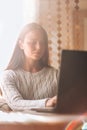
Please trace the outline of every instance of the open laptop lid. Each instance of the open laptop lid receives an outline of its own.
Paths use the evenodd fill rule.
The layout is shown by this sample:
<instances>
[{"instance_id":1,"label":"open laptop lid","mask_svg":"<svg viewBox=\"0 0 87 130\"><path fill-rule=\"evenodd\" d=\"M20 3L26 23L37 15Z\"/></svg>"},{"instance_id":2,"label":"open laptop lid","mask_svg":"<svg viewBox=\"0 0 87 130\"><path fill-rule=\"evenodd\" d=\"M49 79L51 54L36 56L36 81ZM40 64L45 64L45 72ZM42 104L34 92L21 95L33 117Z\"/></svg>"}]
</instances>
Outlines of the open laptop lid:
<instances>
[{"instance_id":1,"label":"open laptop lid","mask_svg":"<svg viewBox=\"0 0 87 130\"><path fill-rule=\"evenodd\" d=\"M56 107L56 112L61 113L74 114L79 114L84 112L87 111L87 51L83 51L69 50L63 50L61 55L61 59L60 76L58 90L58 103Z\"/></svg>"}]
</instances>

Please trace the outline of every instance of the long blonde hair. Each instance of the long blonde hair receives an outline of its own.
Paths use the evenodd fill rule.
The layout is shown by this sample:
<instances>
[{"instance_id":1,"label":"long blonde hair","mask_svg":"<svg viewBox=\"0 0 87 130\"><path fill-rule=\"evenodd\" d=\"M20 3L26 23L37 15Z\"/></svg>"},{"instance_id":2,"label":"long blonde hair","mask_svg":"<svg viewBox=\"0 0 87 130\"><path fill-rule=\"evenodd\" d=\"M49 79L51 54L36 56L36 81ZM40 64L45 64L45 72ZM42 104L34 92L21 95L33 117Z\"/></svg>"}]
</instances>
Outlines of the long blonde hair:
<instances>
[{"instance_id":1,"label":"long blonde hair","mask_svg":"<svg viewBox=\"0 0 87 130\"><path fill-rule=\"evenodd\" d=\"M16 70L14 69L22 68L25 60L24 53L22 49L20 49L19 45L19 41L24 39L26 34L31 31L34 30L39 30L43 36L44 40L45 48L46 48L43 56L40 60L41 64L43 64L43 66L48 66L49 53L48 50L48 38L47 33L44 28L40 25L36 23L30 23L26 25L25 25L20 34L15 47L13 53L13 54L6 69L11 69Z\"/></svg>"}]
</instances>

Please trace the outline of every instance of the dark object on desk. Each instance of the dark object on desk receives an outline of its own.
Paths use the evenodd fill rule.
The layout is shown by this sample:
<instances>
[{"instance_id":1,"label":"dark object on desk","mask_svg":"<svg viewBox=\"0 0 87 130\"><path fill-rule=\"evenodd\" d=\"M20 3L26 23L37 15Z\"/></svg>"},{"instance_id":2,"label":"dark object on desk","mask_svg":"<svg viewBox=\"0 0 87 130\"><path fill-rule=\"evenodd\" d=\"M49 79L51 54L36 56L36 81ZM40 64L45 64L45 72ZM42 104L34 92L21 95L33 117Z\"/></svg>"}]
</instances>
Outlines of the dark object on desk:
<instances>
[{"instance_id":1,"label":"dark object on desk","mask_svg":"<svg viewBox=\"0 0 87 130\"><path fill-rule=\"evenodd\" d=\"M62 53L61 58L60 73L59 77L58 92L58 101L56 107L50 110L42 109L32 109L40 112L51 112L63 114L81 114L85 112L87 112L87 51L83 51L69 50L63 50Z\"/></svg>"}]
</instances>

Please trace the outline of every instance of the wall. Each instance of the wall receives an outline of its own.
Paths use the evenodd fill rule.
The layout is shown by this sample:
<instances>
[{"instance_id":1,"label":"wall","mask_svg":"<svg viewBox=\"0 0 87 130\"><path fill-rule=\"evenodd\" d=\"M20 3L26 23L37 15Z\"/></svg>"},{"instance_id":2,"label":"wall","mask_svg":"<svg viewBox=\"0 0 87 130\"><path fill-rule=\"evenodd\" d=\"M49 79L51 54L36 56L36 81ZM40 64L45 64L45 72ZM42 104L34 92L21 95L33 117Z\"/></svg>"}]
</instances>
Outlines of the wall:
<instances>
[{"instance_id":1,"label":"wall","mask_svg":"<svg viewBox=\"0 0 87 130\"><path fill-rule=\"evenodd\" d=\"M87 0L81 0L79 5L81 10L84 10L83 19L82 18L83 24L82 29L83 27L83 32L81 33L85 34L83 36L83 49L86 50L87 50Z\"/></svg>"}]
</instances>

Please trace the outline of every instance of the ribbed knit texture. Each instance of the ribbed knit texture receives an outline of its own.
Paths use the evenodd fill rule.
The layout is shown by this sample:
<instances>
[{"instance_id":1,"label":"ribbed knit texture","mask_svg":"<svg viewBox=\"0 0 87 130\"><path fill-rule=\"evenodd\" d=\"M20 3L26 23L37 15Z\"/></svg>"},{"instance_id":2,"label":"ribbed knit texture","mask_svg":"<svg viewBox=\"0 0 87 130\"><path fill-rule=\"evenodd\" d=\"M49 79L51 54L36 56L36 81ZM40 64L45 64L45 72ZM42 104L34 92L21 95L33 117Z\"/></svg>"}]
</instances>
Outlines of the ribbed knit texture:
<instances>
[{"instance_id":1,"label":"ribbed knit texture","mask_svg":"<svg viewBox=\"0 0 87 130\"><path fill-rule=\"evenodd\" d=\"M56 95L57 91L58 81L58 71L55 69L51 67L46 67L44 68L38 72L34 73L28 72L21 69L13 71L14 70L8 70L4 71L2 75L1 76L0 81L0 85L3 95L3 96L8 104L11 108L13 110L28 110L35 107L45 107L45 103L48 97L49 98L50 98Z\"/></svg>"}]
</instances>

